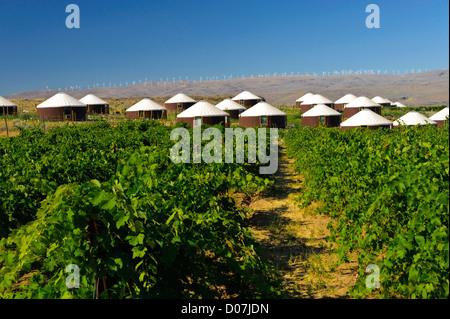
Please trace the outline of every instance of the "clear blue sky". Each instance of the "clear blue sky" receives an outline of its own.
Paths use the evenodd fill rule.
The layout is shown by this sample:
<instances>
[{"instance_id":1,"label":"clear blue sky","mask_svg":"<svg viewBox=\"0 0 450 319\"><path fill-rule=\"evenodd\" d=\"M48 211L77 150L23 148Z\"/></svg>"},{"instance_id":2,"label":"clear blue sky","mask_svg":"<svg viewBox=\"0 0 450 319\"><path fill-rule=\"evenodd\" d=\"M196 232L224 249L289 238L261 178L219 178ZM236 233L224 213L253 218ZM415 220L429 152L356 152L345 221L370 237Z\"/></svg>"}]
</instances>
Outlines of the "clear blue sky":
<instances>
[{"instance_id":1,"label":"clear blue sky","mask_svg":"<svg viewBox=\"0 0 450 319\"><path fill-rule=\"evenodd\" d=\"M314 1L286 0L141 0L0 0L0 96L20 91L80 85L84 88L98 82L122 83L143 80L180 79L198 80L200 76L234 76L273 73L318 72L348 69L375 69L404 71L408 69L431 69L448 68L449 52L449 4L447 0L369 0L318 0ZM371 3L379 5L381 28L369 30L365 24L367 15L364 8ZM66 5L76 3L80 9L80 29L66 29Z\"/></svg>"}]
</instances>

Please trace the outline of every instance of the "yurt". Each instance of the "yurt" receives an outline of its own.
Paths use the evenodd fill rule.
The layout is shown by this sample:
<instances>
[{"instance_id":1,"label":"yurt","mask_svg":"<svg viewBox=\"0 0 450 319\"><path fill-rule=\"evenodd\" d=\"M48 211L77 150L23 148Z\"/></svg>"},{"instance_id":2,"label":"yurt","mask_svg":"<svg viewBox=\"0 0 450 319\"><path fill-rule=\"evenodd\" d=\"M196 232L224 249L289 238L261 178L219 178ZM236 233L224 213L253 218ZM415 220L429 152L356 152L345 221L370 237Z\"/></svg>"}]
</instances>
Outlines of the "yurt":
<instances>
[{"instance_id":1,"label":"yurt","mask_svg":"<svg viewBox=\"0 0 450 319\"><path fill-rule=\"evenodd\" d=\"M59 92L53 96L42 103L36 106L38 115L41 120L56 121L86 121L87 105L81 102L68 94L63 92Z\"/></svg>"},{"instance_id":2,"label":"yurt","mask_svg":"<svg viewBox=\"0 0 450 319\"><path fill-rule=\"evenodd\" d=\"M439 127L442 127L446 124L444 123L448 123L449 117L449 107L447 107L445 108L433 115L429 117L429 119L435 121Z\"/></svg>"},{"instance_id":3,"label":"yurt","mask_svg":"<svg viewBox=\"0 0 450 319\"><path fill-rule=\"evenodd\" d=\"M228 98L215 105L215 106L220 109L228 113L229 113L231 119L237 119L239 118L239 114L246 110L246 107L243 106L232 100Z\"/></svg>"},{"instance_id":4,"label":"yurt","mask_svg":"<svg viewBox=\"0 0 450 319\"><path fill-rule=\"evenodd\" d=\"M321 126L332 127L339 127L341 120L341 113L323 104L318 104L311 109L302 114L302 125L305 125L315 127Z\"/></svg>"},{"instance_id":5,"label":"yurt","mask_svg":"<svg viewBox=\"0 0 450 319\"><path fill-rule=\"evenodd\" d=\"M162 119L167 118L167 110L166 108L147 98L145 98L126 110L127 118L132 119Z\"/></svg>"},{"instance_id":6,"label":"yurt","mask_svg":"<svg viewBox=\"0 0 450 319\"><path fill-rule=\"evenodd\" d=\"M192 106L186 110L177 115L177 122L184 122L194 127L199 126L203 124L212 125L221 124L225 127L230 127L230 117L228 113L218 108L206 101L203 100L196 103Z\"/></svg>"},{"instance_id":7,"label":"yurt","mask_svg":"<svg viewBox=\"0 0 450 319\"><path fill-rule=\"evenodd\" d=\"M178 93L165 102L164 107L170 112L183 111L187 109L196 103L197 103L197 101L186 95L182 93Z\"/></svg>"},{"instance_id":8,"label":"yurt","mask_svg":"<svg viewBox=\"0 0 450 319\"><path fill-rule=\"evenodd\" d=\"M262 98L248 91L244 91L232 98L231 100L245 107L251 107L263 100Z\"/></svg>"},{"instance_id":9,"label":"yurt","mask_svg":"<svg viewBox=\"0 0 450 319\"><path fill-rule=\"evenodd\" d=\"M408 126L414 126L418 125L422 126L429 125L437 125L437 123L423 115L415 111L411 111L401 117L395 121L393 123L393 128L397 128L401 125Z\"/></svg>"},{"instance_id":10,"label":"yurt","mask_svg":"<svg viewBox=\"0 0 450 319\"><path fill-rule=\"evenodd\" d=\"M17 113L17 105L1 96L0 97L0 115L8 114L9 115L16 115Z\"/></svg>"},{"instance_id":11,"label":"yurt","mask_svg":"<svg viewBox=\"0 0 450 319\"><path fill-rule=\"evenodd\" d=\"M381 105L380 105L372 100L364 96L361 96L344 106L344 118L349 118L356 114L360 111L364 109L369 109L378 114L381 115Z\"/></svg>"},{"instance_id":12,"label":"yurt","mask_svg":"<svg viewBox=\"0 0 450 319\"><path fill-rule=\"evenodd\" d=\"M304 113L315 106L319 104L323 104L331 108L335 107L334 106L334 102L323 96L319 94L313 94L315 95L311 96L304 101L300 104L301 112Z\"/></svg>"},{"instance_id":13,"label":"yurt","mask_svg":"<svg viewBox=\"0 0 450 319\"><path fill-rule=\"evenodd\" d=\"M377 103L383 107L387 107L391 106L392 102L389 100L380 96L376 96L371 100Z\"/></svg>"},{"instance_id":14,"label":"yurt","mask_svg":"<svg viewBox=\"0 0 450 319\"><path fill-rule=\"evenodd\" d=\"M398 101L396 103L395 101L392 105L392 106L401 108L408 107L402 103Z\"/></svg>"},{"instance_id":15,"label":"yurt","mask_svg":"<svg viewBox=\"0 0 450 319\"><path fill-rule=\"evenodd\" d=\"M281 128L285 128L287 124L287 115L283 112L266 102L262 101L252 107L243 112L239 116L239 125L246 127L255 127L259 126L273 128L271 127Z\"/></svg>"},{"instance_id":16,"label":"yurt","mask_svg":"<svg viewBox=\"0 0 450 319\"><path fill-rule=\"evenodd\" d=\"M295 101L297 109L299 106L300 108L301 103L302 103L307 99L313 96L314 94L310 92L309 92L305 94L299 98Z\"/></svg>"},{"instance_id":17,"label":"yurt","mask_svg":"<svg viewBox=\"0 0 450 319\"><path fill-rule=\"evenodd\" d=\"M370 109L363 109L348 119L341 123L340 128L342 130L359 127L365 127L370 129L387 128L391 128L392 122L386 119L380 115L374 112Z\"/></svg>"},{"instance_id":18,"label":"yurt","mask_svg":"<svg viewBox=\"0 0 450 319\"><path fill-rule=\"evenodd\" d=\"M79 101L87 105L87 114L109 114L109 103L105 101L93 94L88 94Z\"/></svg>"},{"instance_id":19,"label":"yurt","mask_svg":"<svg viewBox=\"0 0 450 319\"><path fill-rule=\"evenodd\" d=\"M334 102L334 109L338 111L343 111L344 107L351 102L357 98L356 96L350 93L351 94L347 94L342 97Z\"/></svg>"}]
</instances>

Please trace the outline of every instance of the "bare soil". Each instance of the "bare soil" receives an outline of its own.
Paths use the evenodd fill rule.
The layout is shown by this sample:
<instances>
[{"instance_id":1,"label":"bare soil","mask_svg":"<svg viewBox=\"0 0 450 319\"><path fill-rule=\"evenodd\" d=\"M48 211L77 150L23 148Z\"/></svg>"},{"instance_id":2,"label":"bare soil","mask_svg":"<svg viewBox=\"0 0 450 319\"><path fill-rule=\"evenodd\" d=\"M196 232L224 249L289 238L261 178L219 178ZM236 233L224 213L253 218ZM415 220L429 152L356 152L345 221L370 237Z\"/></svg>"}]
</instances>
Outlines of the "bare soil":
<instances>
[{"instance_id":1,"label":"bare soil","mask_svg":"<svg viewBox=\"0 0 450 319\"><path fill-rule=\"evenodd\" d=\"M262 246L264 251L263 258L273 263L277 272L282 276L283 285L289 298L348 298L348 289L356 283L357 265L357 256L352 254L350 263L336 265L337 259L330 249L330 244L325 240L329 232L326 225L332 221L330 217L316 213L315 209L319 204L315 203L304 209L300 209L296 200L301 194L302 179L294 170L292 164L294 160L287 157L284 146L279 144L279 164L278 171L274 177L274 184L270 189L250 200L249 206L253 211L250 224L255 237Z\"/></svg>"}]
</instances>

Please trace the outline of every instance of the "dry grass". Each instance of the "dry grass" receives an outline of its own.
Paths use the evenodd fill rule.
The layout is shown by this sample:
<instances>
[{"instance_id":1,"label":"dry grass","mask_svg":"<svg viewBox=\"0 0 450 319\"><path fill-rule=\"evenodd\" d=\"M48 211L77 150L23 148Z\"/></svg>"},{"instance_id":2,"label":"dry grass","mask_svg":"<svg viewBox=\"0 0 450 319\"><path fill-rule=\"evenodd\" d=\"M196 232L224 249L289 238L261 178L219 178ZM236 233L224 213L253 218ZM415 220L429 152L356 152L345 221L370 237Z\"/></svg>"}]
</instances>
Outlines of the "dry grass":
<instances>
[{"instance_id":1,"label":"dry grass","mask_svg":"<svg viewBox=\"0 0 450 319\"><path fill-rule=\"evenodd\" d=\"M353 253L350 263L337 265L337 257L330 251L330 244L325 240L328 233L327 224L331 221L330 217L317 214L314 210L321 205L315 202L306 208L300 209L295 200L300 190L301 182L291 165L293 161L286 157L283 146L279 148L280 153L279 170L276 176L274 185L271 189L252 200L249 206L253 209L253 215L251 219L251 226L255 236L264 249L263 258L272 262L276 269L282 276L284 286L289 298L346 298L350 286L354 285L356 281L357 265L357 256Z\"/></svg>"}]
</instances>

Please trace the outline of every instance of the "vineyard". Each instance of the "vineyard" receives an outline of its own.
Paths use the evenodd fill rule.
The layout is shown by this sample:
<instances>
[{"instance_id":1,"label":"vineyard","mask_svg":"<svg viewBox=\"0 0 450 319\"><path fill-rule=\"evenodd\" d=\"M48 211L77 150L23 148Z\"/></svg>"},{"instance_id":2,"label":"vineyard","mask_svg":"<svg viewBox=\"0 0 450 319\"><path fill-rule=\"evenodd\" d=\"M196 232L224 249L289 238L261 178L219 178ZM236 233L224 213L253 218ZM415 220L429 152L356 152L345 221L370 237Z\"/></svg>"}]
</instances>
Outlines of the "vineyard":
<instances>
[{"instance_id":1,"label":"vineyard","mask_svg":"<svg viewBox=\"0 0 450 319\"><path fill-rule=\"evenodd\" d=\"M0 298L276 298L286 296L279 275L271 262L263 258L262 247L254 237L250 225L251 209L237 204L236 194L251 198L259 193L270 190L273 184L272 176L258 174L260 163L228 164L174 164L168 155L174 142L169 137L174 127L190 127L180 124L125 120L110 122L100 120L89 123L55 125L44 130L41 125L20 128L20 135L0 140ZM279 133L288 155L295 160L294 167L302 182L296 201L299 209L314 204L316 212L331 217L328 240L340 263L346 263L352 253L358 260L358 278L355 285L349 288L350 297L358 298L448 298L449 238L449 130L430 126L387 130L356 129L344 131L324 127L312 128L299 125L293 112L293 128ZM379 269L380 287L368 288L366 268L375 265ZM74 264L78 270L80 279L78 289L68 289L67 279ZM223 132L223 126L214 126Z\"/></svg>"},{"instance_id":2,"label":"vineyard","mask_svg":"<svg viewBox=\"0 0 450 319\"><path fill-rule=\"evenodd\" d=\"M374 130L356 129L343 132L325 128L317 129L300 127L286 133L287 150L295 160L296 169L305 179L298 202L302 206L306 206L313 202L320 203L318 211L333 217L328 226L330 233L329 240L343 263L353 251L358 253L359 275L356 285L349 290L353 297L414 298L448 298L449 292L448 270L449 266L449 135L448 127L442 130L431 127L404 128L397 130ZM365 271L368 265L376 265L379 269L380 289L370 289L366 283L368 275Z\"/></svg>"},{"instance_id":3,"label":"vineyard","mask_svg":"<svg viewBox=\"0 0 450 319\"><path fill-rule=\"evenodd\" d=\"M0 140L0 200L2 213L0 223L0 297L7 298L151 298L273 297L280 294L278 283L269 266L258 257L256 243L248 228L247 211L236 206L231 194L239 192L249 195L266 188L271 182L256 175L258 164L173 164L169 157L171 127L151 121L134 122L127 121L115 126L102 122L85 125L56 127L45 133L39 128L26 129L17 137ZM66 267L76 264L80 277L78 289L68 289L66 285Z\"/></svg>"}]
</instances>

